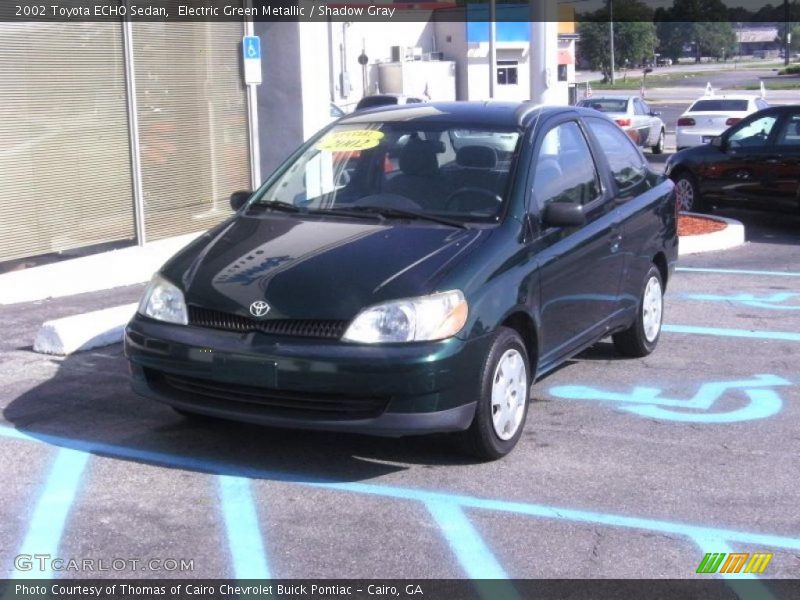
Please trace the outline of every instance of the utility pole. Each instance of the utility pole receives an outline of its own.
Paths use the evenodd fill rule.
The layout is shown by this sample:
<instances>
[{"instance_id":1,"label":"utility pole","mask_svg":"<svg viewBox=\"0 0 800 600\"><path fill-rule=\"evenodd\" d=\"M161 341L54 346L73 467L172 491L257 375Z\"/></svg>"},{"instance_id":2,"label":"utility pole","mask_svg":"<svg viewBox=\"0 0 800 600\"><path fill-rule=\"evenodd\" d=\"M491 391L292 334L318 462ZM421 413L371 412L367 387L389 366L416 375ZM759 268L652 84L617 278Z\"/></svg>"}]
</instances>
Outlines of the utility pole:
<instances>
[{"instance_id":1,"label":"utility pole","mask_svg":"<svg viewBox=\"0 0 800 600\"><path fill-rule=\"evenodd\" d=\"M784 0L783 7L784 5L784 62L785 66L788 66L790 62L790 52L791 36L789 20L789 9L788 0Z\"/></svg>"},{"instance_id":2,"label":"utility pole","mask_svg":"<svg viewBox=\"0 0 800 600\"><path fill-rule=\"evenodd\" d=\"M495 94L495 89L497 73L496 37L496 0L490 0L489 31L489 98L494 100Z\"/></svg>"},{"instance_id":3,"label":"utility pole","mask_svg":"<svg viewBox=\"0 0 800 600\"><path fill-rule=\"evenodd\" d=\"M613 86L615 82L615 62L614 39L613 5L613 0L608 0L609 10L610 56L610 81Z\"/></svg>"}]
</instances>

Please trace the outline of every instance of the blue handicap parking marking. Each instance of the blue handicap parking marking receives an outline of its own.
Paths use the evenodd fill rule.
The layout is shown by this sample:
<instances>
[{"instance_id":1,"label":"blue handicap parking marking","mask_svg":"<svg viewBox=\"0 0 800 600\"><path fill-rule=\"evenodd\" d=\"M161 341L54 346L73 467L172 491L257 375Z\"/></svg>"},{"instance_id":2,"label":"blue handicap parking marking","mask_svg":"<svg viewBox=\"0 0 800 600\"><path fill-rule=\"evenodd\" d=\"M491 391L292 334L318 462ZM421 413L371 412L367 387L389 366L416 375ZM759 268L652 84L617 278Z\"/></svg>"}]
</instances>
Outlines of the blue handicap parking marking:
<instances>
[{"instance_id":1,"label":"blue handicap parking marking","mask_svg":"<svg viewBox=\"0 0 800 600\"><path fill-rule=\"evenodd\" d=\"M747 380L707 382L701 385L695 394L690 399L675 399L662 396L662 388L635 387L628 393L612 392L593 387L576 385L557 386L548 390L552 396L565 399L616 403L619 409L646 417L683 422L708 423L729 423L768 418L779 413L784 405L779 393L770 388L791 385L789 381L775 375L761 374ZM718 400L728 397L729 393L738 391L742 393L750 399L747 405L729 411L717 412L710 410ZM689 410L705 412L685 412Z\"/></svg>"},{"instance_id":2,"label":"blue handicap parking marking","mask_svg":"<svg viewBox=\"0 0 800 600\"><path fill-rule=\"evenodd\" d=\"M713 552L734 544L756 545L800 550L800 537L750 532L682 522L661 520L518 501L514 501L373 483L318 479L301 474L237 465L215 459L207 459L104 442L77 439L47 434L33 434L0 425L0 437L29 441L59 448L36 507L32 515L28 533L20 549L33 553L44 548L56 555L69 513L79 491L86 465L92 454L100 454L108 458L142 461L157 465L201 471L217 476L217 491L234 573L238 577L280 577L270 570L251 480L274 481L309 487L418 502L425 507L467 576L477 580L478 593L486 598L479 581L484 578L505 578L509 576L469 518L469 511L484 511L513 515L517 518L535 518L679 535L693 541L703 550L713 547ZM787 381L773 375L757 375L752 380L706 383L690 401L661 398L658 388L636 388L639 392L628 394L600 392L605 400L636 404L634 397L671 407L692 405L696 408L708 407L728 389L742 389L746 392L771 392L770 387L789 385ZM513 598L517 595L510 581L505 597Z\"/></svg>"},{"instance_id":3,"label":"blue handicap parking marking","mask_svg":"<svg viewBox=\"0 0 800 600\"><path fill-rule=\"evenodd\" d=\"M773 310L800 310L800 293L780 292L769 295L757 296L752 294L744 293L728 295L704 294L684 294L684 297L693 300L719 302L727 302L739 304L751 307Z\"/></svg>"}]
</instances>

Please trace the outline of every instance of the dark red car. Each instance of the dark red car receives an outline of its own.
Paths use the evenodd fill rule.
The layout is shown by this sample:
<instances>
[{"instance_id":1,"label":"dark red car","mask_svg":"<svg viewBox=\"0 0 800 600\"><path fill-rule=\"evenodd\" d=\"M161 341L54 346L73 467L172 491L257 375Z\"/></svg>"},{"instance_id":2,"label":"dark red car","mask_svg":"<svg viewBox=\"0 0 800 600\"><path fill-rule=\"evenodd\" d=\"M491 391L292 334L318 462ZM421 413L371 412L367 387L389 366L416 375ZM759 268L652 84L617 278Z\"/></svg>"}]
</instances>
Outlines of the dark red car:
<instances>
[{"instance_id":1,"label":"dark red car","mask_svg":"<svg viewBox=\"0 0 800 600\"><path fill-rule=\"evenodd\" d=\"M707 144L680 151L670 157L666 163L665 174L675 182L678 201L681 210L700 212L711 209L715 205L739 206L744 205L771 210L786 210L794 212L800 210L800 104L768 108L754 113L730 128Z\"/></svg>"}]
</instances>

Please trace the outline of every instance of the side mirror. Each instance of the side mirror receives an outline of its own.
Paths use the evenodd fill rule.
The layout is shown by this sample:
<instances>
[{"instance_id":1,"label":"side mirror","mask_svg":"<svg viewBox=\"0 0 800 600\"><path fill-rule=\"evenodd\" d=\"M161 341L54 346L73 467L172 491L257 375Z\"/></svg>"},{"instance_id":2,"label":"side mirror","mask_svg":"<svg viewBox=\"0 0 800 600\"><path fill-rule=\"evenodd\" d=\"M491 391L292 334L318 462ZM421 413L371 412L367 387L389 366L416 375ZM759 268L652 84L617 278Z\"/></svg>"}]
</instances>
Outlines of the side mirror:
<instances>
[{"instance_id":1,"label":"side mirror","mask_svg":"<svg viewBox=\"0 0 800 600\"><path fill-rule=\"evenodd\" d=\"M245 204L252 194L252 191L239 190L232 193L230 197L230 205L233 211L238 211Z\"/></svg>"},{"instance_id":2,"label":"side mirror","mask_svg":"<svg viewBox=\"0 0 800 600\"><path fill-rule=\"evenodd\" d=\"M660 112L662 111L651 111L650 114L650 116L656 117L660 117L662 113Z\"/></svg>"},{"instance_id":3,"label":"side mirror","mask_svg":"<svg viewBox=\"0 0 800 600\"><path fill-rule=\"evenodd\" d=\"M718 135L718 136L713 137L711 141L711 145L721 150L723 150L724 143L723 142L722 136Z\"/></svg>"},{"instance_id":4,"label":"side mirror","mask_svg":"<svg viewBox=\"0 0 800 600\"><path fill-rule=\"evenodd\" d=\"M583 212L582 206L571 202L558 202L554 201L547 204L542 215L542 223L547 227L579 227L585 224L586 218Z\"/></svg>"}]
</instances>

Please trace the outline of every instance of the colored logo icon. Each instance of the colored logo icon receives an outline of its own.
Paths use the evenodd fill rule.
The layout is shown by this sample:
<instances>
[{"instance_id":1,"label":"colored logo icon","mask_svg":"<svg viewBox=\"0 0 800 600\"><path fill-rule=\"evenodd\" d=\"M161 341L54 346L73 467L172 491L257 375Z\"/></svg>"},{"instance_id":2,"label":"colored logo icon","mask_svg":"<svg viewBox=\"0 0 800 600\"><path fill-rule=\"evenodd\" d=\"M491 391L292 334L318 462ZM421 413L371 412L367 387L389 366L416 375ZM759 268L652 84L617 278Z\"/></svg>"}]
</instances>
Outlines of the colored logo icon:
<instances>
[{"instance_id":1,"label":"colored logo icon","mask_svg":"<svg viewBox=\"0 0 800 600\"><path fill-rule=\"evenodd\" d=\"M762 574L773 557L773 553L706 553L696 570L697 573L710 574L716 573L727 574L747 573L756 574Z\"/></svg>"}]
</instances>

